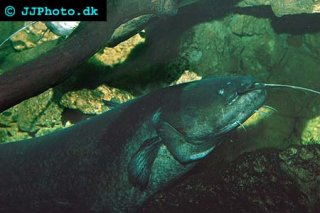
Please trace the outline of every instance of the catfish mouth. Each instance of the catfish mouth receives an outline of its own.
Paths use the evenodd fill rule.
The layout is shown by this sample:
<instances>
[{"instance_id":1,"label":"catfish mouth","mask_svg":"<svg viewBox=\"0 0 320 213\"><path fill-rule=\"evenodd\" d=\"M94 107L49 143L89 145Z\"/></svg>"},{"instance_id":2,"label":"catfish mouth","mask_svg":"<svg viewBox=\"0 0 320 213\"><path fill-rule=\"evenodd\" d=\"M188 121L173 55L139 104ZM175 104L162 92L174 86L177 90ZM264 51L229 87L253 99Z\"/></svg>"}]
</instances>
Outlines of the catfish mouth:
<instances>
[{"instance_id":1,"label":"catfish mouth","mask_svg":"<svg viewBox=\"0 0 320 213\"><path fill-rule=\"evenodd\" d=\"M239 126L260 108L264 103L266 95L266 89L259 87L257 87L253 81L247 82L241 80L242 84L235 89L230 91L228 96L224 96L221 102L219 101L216 108L213 110L215 121L210 121L209 130L206 134L203 135L189 136L177 129L167 121L162 123L160 130L159 136L163 138L167 138L164 142L169 141L172 143L166 143L167 147L177 161L183 164L195 161L203 158L209 154L214 148L222 142L221 137L235 129ZM170 131L173 134L165 134ZM172 140L167 139L172 138Z\"/></svg>"},{"instance_id":2,"label":"catfish mouth","mask_svg":"<svg viewBox=\"0 0 320 213\"><path fill-rule=\"evenodd\" d=\"M205 144L209 144L216 140L217 138L221 137L240 126L244 122L251 116L261 107L263 106L266 96L266 90L262 87L254 82L247 85L243 85L243 87L236 91L234 95L232 95L228 103L225 107L225 112L221 117L220 121L218 121L218 128L213 130L213 132L208 134L204 136L196 137L186 137L186 141L191 144L197 145L205 143Z\"/></svg>"},{"instance_id":3,"label":"catfish mouth","mask_svg":"<svg viewBox=\"0 0 320 213\"><path fill-rule=\"evenodd\" d=\"M249 92L257 90L264 90L265 88L265 86L263 84L255 82L251 82L251 83L247 85L243 88L242 88L237 91L236 92L238 96L243 95Z\"/></svg>"},{"instance_id":4,"label":"catfish mouth","mask_svg":"<svg viewBox=\"0 0 320 213\"><path fill-rule=\"evenodd\" d=\"M263 106L265 99L267 94L265 89L259 85L253 83L244 88L237 91L237 96L232 102L229 107L229 116L230 118L226 125L218 131L217 135L221 135L225 134L234 129L238 127L256 112L259 108Z\"/></svg>"}]
</instances>

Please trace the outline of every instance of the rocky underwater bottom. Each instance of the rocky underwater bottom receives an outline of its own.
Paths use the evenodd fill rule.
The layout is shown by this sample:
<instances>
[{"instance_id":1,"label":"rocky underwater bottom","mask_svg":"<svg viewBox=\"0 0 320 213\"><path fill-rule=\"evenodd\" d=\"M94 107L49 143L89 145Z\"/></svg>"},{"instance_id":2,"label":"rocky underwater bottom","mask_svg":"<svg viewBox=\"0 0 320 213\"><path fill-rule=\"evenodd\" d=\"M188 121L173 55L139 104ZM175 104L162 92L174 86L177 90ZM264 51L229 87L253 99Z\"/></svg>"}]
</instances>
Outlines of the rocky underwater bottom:
<instances>
[{"instance_id":1,"label":"rocky underwater bottom","mask_svg":"<svg viewBox=\"0 0 320 213\"><path fill-rule=\"evenodd\" d=\"M216 157L212 156L196 168L193 173L183 180L179 180L179 183L157 194L150 200L146 203L141 212L147 213L156 212L320 212L320 145L309 145L307 146L293 146L284 150L268 149L243 154L233 161L229 163L210 163L209 161Z\"/></svg>"}]
</instances>

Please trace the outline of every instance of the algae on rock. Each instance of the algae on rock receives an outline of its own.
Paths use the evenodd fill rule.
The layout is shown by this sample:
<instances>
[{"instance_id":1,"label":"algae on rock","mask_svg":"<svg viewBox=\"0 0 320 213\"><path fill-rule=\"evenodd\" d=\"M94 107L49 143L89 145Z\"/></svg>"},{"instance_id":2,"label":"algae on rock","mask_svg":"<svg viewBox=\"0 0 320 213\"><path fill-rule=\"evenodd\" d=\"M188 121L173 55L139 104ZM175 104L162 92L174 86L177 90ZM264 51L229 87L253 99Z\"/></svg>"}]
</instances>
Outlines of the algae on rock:
<instances>
[{"instance_id":1,"label":"algae on rock","mask_svg":"<svg viewBox=\"0 0 320 213\"><path fill-rule=\"evenodd\" d=\"M314 145L310 146L296 146L290 147L282 151L275 149L267 149L244 154L238 157L235 161L228 163L224 163L220 157L210 156L208 160L198 166L198 173L189 174L188 178L174 186L160 192L146 204L142 212L155 213L160 209L164 212L230 212L318 212L320 204L320 187L319 170L320 149L319 145Z\"/></svg>"},{"instance_id":2,"label":"algae on rock","mask_svg":"<svg viewBox=\"0 0 320 213\"><path fill-rule=\"evenodd\" d=\"M27 100L15 106L0 114L0 122L4 127L0 129L3 137L0 139L2 142L15 141L42 135L43 128L48 128L51 130L46 132L52 132L56 130L64 127L61 122L61 117L62 109L55 101L54 93L55 93L53 89L50 89L45 92L33 98Z\"/></svg>"}]
</instances>

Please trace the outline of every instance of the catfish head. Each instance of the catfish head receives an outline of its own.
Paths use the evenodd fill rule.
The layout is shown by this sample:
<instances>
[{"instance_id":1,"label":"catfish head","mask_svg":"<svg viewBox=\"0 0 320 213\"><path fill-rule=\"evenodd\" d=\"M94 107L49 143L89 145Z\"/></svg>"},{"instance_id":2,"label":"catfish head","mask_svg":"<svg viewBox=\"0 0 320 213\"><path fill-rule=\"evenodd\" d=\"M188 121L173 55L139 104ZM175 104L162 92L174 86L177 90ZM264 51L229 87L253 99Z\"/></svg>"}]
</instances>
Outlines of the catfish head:
<instances>
[{"instance_id":1,"label":"catfish head","mask_svg":"<svg viewBox=\"0 0 320 213\"><path fill-rule=\"evenodd\" d=\"M214 78L191 82L171 87L167 89L163 96L167 96L171 98L163 97L161 102L158 109L151 118L152 124L157 133L158 137L152 138L146 141L132 159L129 168L129 173L134 176L139 186L145 187L152 169L150 167L157 156L158 150L161 145L164 145L175 160L182 166L186 166L195 162L205 157L214 150L214 148L222 142L222 137L238 127L262 106L266 97L266 89L256 86L255 81L252 77L225 77L223 78ZM141 170L148 165L150 170Z\"/></svg>"},{"instance_id":2,"label":"catfish head","mask_svg":"<svg viewBox=\"0 0 320 213\"><path fill-rule=\"evenodd\" d=\"M189 83L184 85L180 96L177 101L169 102L160 109L157 124L158 133L176 160L183 164L200 159L206 156L222 141L221 138L225 135L239 126L253 114L259 108L263 105L267 92L263 89L255 89L255 80L251 77L226 77L224 78L213 78Z\"/></svg>"}]
</instances>

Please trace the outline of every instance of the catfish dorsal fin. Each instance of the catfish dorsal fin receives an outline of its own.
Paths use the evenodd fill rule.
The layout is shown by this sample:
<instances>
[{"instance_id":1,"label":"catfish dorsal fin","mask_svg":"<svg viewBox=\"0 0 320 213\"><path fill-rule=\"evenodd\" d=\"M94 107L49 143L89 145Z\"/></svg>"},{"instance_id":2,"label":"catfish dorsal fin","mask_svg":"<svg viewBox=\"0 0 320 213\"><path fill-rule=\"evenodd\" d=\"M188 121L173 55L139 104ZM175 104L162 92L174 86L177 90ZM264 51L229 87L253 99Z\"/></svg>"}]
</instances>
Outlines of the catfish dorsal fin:
<instances>
[{"instance_id":1,"label":"catfish dorsal fin","mask_svg":"<svg viewBox=\"0 0 320 213\"><path fill-rule=\"evenodd\" d=\"M144 142L136 153L134 154L129 163L128 168L129 181L135 186L139 188L140 190L144 190L148 184L152 166L155 159L159 150L161 143L160 145L161 138L159 137L155 137L145 140Z\"/></svg>"}]
</instances>

